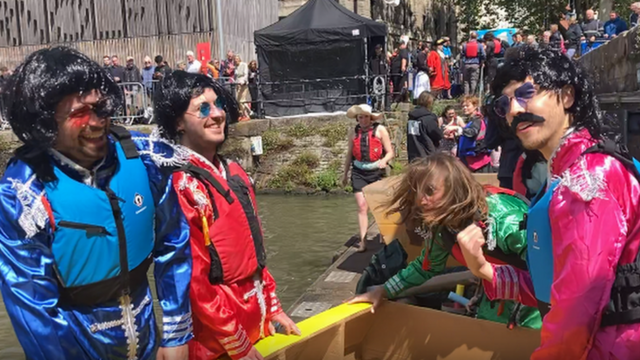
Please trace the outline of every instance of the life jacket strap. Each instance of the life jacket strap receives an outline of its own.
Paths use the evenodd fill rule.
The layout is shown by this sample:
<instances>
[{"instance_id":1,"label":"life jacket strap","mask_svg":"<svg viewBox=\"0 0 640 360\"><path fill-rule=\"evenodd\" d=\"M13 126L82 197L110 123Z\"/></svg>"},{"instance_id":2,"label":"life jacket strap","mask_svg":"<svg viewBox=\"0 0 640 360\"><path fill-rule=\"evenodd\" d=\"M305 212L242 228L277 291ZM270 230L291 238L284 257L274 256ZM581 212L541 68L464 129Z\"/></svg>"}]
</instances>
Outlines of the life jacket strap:
<instances>
[{"instance_id":1,"label":"life jacket strap","mask_svg":"<svg viewBox=\"0 0 640 360\"><path fill-rule=\"evenodd\" d=\"M197 178L198 180L207 182L221 195L224 197L228 204L232 204L234 200L230 193L230 190L225 190L221 183L217 180L206 170L190 163L189 163L174 169L175 172L183 171Z\"/></svg>"},{"instance_id":2,"label":"life jacket strap","mask_svg":"<svg viewBox=\"0 0 640 360\"><path fill-rule=\"evenodd\" d=\"M640 323L640 251L636 256L634 263L619 265L616 270L616 277L611 290L611 298L602 316L601 327L625 324ZM640 170L633 158L630 154L627 147L617 143L610 139L606 139L584 151L583 154L594 153L603 153L613 157L619 161L640 181Z\"/></svg>"},{"instance_id":3,"label":"life jacket strap","mask_svg":"<svg viewBox=\"0 0 640 360\"><path fill-rule=\"evenodd\" d=\"M123 293L129 289L140 289L147 281L147 273L152 261L152 257L150 256L134 269L128 272L129 276L128 281L124 281L122 276L118 276L91 284L72 287L64 287L59 279L59 287L60 295L59 304L66 306L93 306L117 300Z\"/></svg>"},{"instance_id":4,"label":"life jacket strap","mask_svg":"<svg viewBox=\"0 0 640 360\"><path fill-rule=\"evenodd\" d=\"M131 134L127 129L121 126L113 125L110 127L110 131L114 138L120 143L126 158L129 159L138 158L139 154L136 146L132 139Z\"/></svg>"}]
</instances>

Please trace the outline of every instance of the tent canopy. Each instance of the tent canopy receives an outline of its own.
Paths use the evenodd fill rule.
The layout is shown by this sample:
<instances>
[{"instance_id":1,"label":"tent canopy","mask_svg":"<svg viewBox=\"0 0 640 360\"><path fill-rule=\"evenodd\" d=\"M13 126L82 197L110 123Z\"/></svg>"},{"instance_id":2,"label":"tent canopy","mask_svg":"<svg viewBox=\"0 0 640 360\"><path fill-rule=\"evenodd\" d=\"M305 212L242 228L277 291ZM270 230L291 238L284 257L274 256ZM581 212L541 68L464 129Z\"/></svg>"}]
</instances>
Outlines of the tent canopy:
<instances>
[{"instance_id":1,"label":"tent canopy","mask_svg":"<svg viewBox=\"0 0 640 360\"><path fill-rule=\"evenodd\" d=\"M350 105L367 102L368 66L368 58L373 51L374 44L384 44L387 28L385 24L376 22L353 13L334 0L309 0L306 4L281 21L254 33L259 67L259 85L264 113L270 116L283 116L317 112L330 112L347 109Z\"/></svg>"},{"instance_id":2,"label":"tent canopy","mask_svg":"<svg viewBox=\"0 0 640 360\"><path fill-rule=\"evenodd\" d=\"M322 42L338 40L351 40L367 38L378 36L385 37L387 32L386 24L377 22L349 11L334 0L309 0L306 4L279 22L255 32L255 43L257 47L267 47L285 44Z\"/></svg>"}]
</instances>

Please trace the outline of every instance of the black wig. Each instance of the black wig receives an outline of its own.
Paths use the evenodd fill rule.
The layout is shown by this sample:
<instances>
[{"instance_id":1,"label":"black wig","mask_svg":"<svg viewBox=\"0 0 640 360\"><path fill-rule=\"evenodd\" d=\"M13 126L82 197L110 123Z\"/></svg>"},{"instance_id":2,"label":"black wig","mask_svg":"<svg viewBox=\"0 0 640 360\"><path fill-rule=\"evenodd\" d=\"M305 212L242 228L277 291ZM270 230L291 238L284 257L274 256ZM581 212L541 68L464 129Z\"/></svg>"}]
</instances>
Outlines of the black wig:
<instances>
[{"instance_id":1,"label":"black wig","mask_svg":"<svg viewBox=\"0 0 640 360\"><path fill-rule=\"evenodd\" d=\"M194 74L183 71L175 71L164 79L154 97L154 116L163 136L164 137L177 142L179 135L177 131L178 121L188 109L191 99L202 94L206 88L210 88L220 97L224 100L224 109L226 113L225 139L228 131L228 125L237 122L239 117L239 107L235 97L218 82L207 76L200 74Z\"/></svg>"},{"instance_id":2,"label":"black wig","mask_svg":"<svg viewBox=\"0 0 640 360\"><path fill-rule=\"evenodd\" d=\"M543 90L552 91L559 91L565 86L571 86L574 90L575 99L573 105L565 111L572 115L571 124L576 129L586 128L593 138L600 139L603 135L603 116L599 108L599 104L595 95L590 77L581 66L564 55L557 51L546 49L538 49L528 46L518 47L518 51L508 58L503 65L499 67L496 75L491 85L492 92L498 98L505 87L512 81L520 82L525 80L527 76L531 76L536 84Z\"/></svg>"},{"instance_id":3,"label":"black wig","mask_svg":"<svg viewBox=\"0 0 640 360\"><path fill-rule=\"evenodd\" d=\"M42 181L54 181L55 177L46 153L53 145L59 132L54 114L58 104L65 96L98 89L102 93L102 98L95 111L102 117L111 117L122 107L122 94L119 88L103 68L83 54L74 49L61 46L39 50L31 54L15 71L3 89L3 113L10 124L13 131L24 145L16 150L16 157L31 166Z\"/></svg>"}]
</instances>

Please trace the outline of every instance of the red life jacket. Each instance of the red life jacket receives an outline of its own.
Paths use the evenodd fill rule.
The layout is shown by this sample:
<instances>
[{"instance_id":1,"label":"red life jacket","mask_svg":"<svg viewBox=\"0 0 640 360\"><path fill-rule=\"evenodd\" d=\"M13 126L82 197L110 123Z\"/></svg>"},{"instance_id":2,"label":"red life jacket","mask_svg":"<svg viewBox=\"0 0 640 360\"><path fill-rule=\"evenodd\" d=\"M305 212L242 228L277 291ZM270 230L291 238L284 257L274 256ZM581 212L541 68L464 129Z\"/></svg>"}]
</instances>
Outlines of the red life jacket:
<instances>
[{"instance_id":1,"label":"red life jacket","mask_svg":"<svg viewBox=\"0 0 640 360\"><path fill-rule=\"evenodd\" d=\"M500 54L502 49L501 45L501 41L497 39L493 39L494 45L494 53L495 55L499 55Z\"/></svg>"},{"instance_id":2,"label":"red life jacket","mask_svg":"<svg viewBox=\"0 0 640 360\"><path fill-rule=\"evenodd\" d=\"M374 122L368 130L363 131L359 125L356 126L355 131L355 136L353 140L352 154L356 160L364 162L374 162L379 160L384 157L384 149L381 140L375 136L376 131L379 124Z\"/></svg>"},{"instance_id":3,"label":"red life jacket","mask_svg":"<svg viewBox=\"0 0 640 360\"><path fill-rule=\"evenodd\" d=\"M207 170L190 163L177 169L190 174L205 186L213 209L214 217L214 223L209 225L209 238L212 243L207 245L211 259L211 264L209 274L209 280L211 284L232 283L249 278L258 270L266 267L266 255L263 243L263 233L256 209L255 193L249 177L239 164L222 160L223 165L226 171L227 179L217 174L213 174Z\"/></svg>"},{"instance_id":4,"label":"red life jacket","mask_svg":"<svg viewBox=\"0 0 640 360\"><path fill-rule=\"evenodd\" d=\"M475 41L471 41L466 44L466 49L465 54L466 58L474 58L478 56L478 42L474 40Z\"/></svg>"}]
</instances>

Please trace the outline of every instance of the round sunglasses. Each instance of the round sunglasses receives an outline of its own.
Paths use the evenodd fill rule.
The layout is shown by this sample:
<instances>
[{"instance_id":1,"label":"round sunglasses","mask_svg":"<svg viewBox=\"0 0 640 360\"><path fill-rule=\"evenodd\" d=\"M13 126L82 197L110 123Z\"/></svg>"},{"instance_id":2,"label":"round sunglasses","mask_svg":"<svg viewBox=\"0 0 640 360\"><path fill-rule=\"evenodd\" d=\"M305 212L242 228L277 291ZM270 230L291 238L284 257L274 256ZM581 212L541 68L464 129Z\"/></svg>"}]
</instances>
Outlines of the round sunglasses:
<instances>
[{"instance_id":1,"label":"round sunglasses","mask_svg":"<svg viewBox=\"0 0 640 360\"><path fill-rule=\"evenodd\" d=\"M511 102L515 99L522 108L526 108L529 100L531 100L535 95L537 91L534 85L530 82L526 82L514 91L514 96L510 97L506 95L503 95L497 98L494 102L493 107L496 114L497 115L504 118L511 110Z\"/></svg>"},{"instance_id":2,"label":"round sunglasses","mask_svg":"<svg viewBox=\"0 0 640 360\"><path fill-rule=\"evenodd\" d=\"M200 105L198 111L197 116L201 118L205 118L209 117L211 113L212 107L210 103L205 102L201 104ZM214 106L220 110L224 111L225 109L226 104L223 98L218 96L214 103Z\"/></svg>"}]
</instances>

